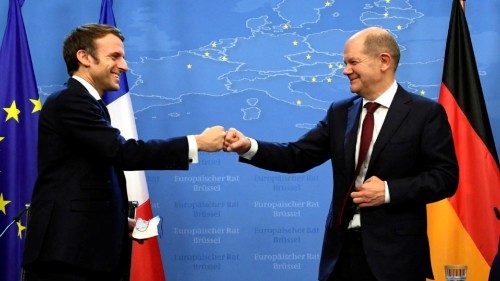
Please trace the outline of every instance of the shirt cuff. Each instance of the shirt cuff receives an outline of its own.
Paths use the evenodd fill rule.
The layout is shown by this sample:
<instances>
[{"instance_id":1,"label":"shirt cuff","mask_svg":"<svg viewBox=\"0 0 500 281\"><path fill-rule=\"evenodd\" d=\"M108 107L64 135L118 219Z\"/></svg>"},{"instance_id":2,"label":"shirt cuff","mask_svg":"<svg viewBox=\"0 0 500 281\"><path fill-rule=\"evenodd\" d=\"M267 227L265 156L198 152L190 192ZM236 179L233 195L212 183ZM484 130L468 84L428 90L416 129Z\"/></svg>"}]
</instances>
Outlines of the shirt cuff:
<instances>
[{"instance_id":1,"label":"shirt cuff","mask_svg":"<svg viewBox=\"0 0 500 281\"><path fill-rule=\"evenodd\" d=\"M385 203L390 203L390 197L388 185L387 181L384 181L385 189Z\"/></svg>"},{"instance_id":2,"label":"shirt cuff","mask_svg":"<svg viewBox=\"0 0 500 281\"><path fill-rule=\"evenodd\" d=\"M194 164L198 163L198 148L195 137L194 135L188 135L187 137L189 150L188 151L188 156L189 162Z\"/></svg>"},{"instance_id":3,"label":"shirt cuff","mask_svg":"<svg viewBox=\"0 0 500 281\"><path fill-rule=\"evenodd\" d=\"M250 160L254 157L257 152L258 148L258 144L256 140L252 138L247 138L250 140L251 144L251 146L249 150L246 153L239 155L243 158Z\"/></svg>"}]
</instances>

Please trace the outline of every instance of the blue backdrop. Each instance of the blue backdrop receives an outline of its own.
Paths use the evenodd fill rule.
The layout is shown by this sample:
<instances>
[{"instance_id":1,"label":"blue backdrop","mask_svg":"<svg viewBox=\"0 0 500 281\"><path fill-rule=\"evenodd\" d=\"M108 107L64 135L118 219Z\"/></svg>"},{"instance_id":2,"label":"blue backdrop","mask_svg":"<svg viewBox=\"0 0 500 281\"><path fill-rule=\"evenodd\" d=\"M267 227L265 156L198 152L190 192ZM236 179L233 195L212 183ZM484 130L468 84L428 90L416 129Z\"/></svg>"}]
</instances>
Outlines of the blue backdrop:
<instances>
[{"instance_id":1,"label":"blue backdrop","mask_svg":"<svg viewBox=\"0 0 500 281\"><path fill-rule=\"evenodd\" d=\"M330 102L350 96L347 79L342 75L342 54L344 41L355 32L367 26L382 26L392 31L400 44L402 57L397 77L399 83L414 93L437 99L441 80L444 50L452 1L396 0L387 1L273 0L198 1L190 0L177 1L167 0L129 1L115 0L114 11L117 24L126 36L125 47L130 70L128 78L140 138L161 138L196 133L214 124L237 128L252 137L275 141L294 140L321 120ZM201 154L201 164L192 166L189 172L146 172L154 213L163 218L160 244L168 281L208 280L316 280L324 223L332 193L329 163L303 174L290 175L267 172L238 163L235 154ZM48 94L62 87L67 78L61 50L64 36L78 25L98 21L101 1L75 0L43 1L27 0L22 9L40 95L43 101ZM500 5L498 1L477 1L469 0L466 11L486 102L495 139L498 145L500 137L500 99L495 84L500 74L500 58L498 54ZM0 31L5 29L8 1L0 2Z\"/></svg>"}]
</instances>

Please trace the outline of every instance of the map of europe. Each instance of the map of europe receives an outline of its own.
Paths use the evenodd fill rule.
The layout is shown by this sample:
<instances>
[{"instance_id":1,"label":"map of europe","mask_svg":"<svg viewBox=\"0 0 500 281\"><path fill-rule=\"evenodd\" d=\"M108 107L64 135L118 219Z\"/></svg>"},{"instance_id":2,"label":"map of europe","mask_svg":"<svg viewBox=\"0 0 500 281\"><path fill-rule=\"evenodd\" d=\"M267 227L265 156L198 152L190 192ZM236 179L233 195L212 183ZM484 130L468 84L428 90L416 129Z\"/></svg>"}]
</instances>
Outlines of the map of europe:
<instances>
[{"instance_id":1,"label":"map of europe","mask_svg":"<svg viewBox=\"0 0 500 281\"><path fill-rule=\"evenodd\" d=\"M143 139L164 138L198 133L207 127L220 124L226 128L234 127L253 138L279 142L294 141L322 119L331 103L351 96L348 79L344 75L343 47L346 40L356 32L369 26L383 27L395 35L401 50L401 59L396 78L399 84L412 93L437 100L441 81L444 52L452 1L392 0L369 1L315 0L253 0L169 1L152 0L148 1L114 1L114 12L117 24L126 37L125 46L129 71L127 75L139 136ZM201 153L199 164L192 165L189 171L147 171L147 180L154 213L162 218L160 243L166 275L169 281L204 280L316 280L324 226L332 194L331 166L329 162L303 174L282 174L264 171L238 162L236 155L224 153ZM98 21L100 1L26 1L23 12L40 94L43 100L51 93L64 87L67 76L61 55L61 42L66 34L80 24ZM493 46L498 46L498 16L500 12L498 5L470 1L468 12L479 71L495 137L498 143L500 131L500 101L494 90L494 77L500 77L500 63ZM0 4L2 31L8 0ZM52 30L41 36L37 36L38 30ZM481 17L482 12L488 12L493 17ZM70 16L61 18L61 11Z\"/></svg>"}]
</instances>

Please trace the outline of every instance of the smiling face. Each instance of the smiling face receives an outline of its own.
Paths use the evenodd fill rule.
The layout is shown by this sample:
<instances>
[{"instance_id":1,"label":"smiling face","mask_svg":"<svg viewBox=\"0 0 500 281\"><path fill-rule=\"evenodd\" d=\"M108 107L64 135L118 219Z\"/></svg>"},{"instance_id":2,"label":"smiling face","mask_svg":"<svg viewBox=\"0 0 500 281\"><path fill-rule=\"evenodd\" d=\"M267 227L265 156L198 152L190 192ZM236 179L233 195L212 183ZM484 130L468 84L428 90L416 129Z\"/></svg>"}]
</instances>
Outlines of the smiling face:
<instances>
[{"instance_id":1,"label":"smiling face","mask_svg":"<svg viewBox=\"0 0 500 281\"><path fill-rule=\"evenodd\" d=\"M95 40L96 57L89 55L90 64L88 70L91 84L97 89L99 93L103 93L106 91L113 91L119 89L119 77L122 72L126 72L128 68L124 55L124 45L120 38L112 34L109 34L101 38Z\"/></svg>"},{"instance_id":2,"label":"smiling face","mask_svg":"<svg viewBox=\"0 0 500 281\"><path fill-rule=\"evenodd\" d=\"M385 32L378 29L370 28L357 33L346 42L344 50L344 59L345 67L343 73L349 79L351 92L355 93L369 100L374 100L384 92L391 84L394 80L394 69L391 65L393 62L389 53L381 50L376 46L372 47L368 51L366 42L367 36L372 36L378 33Z\"/></svg>"},{"instance_id":3,"label":"smiling face","mask_svg":"<svg viewBox=\"0 0 500 281\"><path fill-rule=\"evenodd\" d=\"M364 97L372 96L376 87L376 86L380 81L382 77L382 73L380 71L380 65L377 57L371 55L364 51L363 38L359 37L351 39L346 43L344 51L344 60L345 66L343 74L347 76L350 82L350 88L351 92L356 93Z\"/></svg>"},{"instance_id":4,"label":"smiling face","mask_svg":"<svg viewBox=\"0 0 500 281\"><path fill-rule=\"evenodd\" d=\"M84 50L78 50L77 55L81 67L74 73L79 76L80 76L90 83L98 92L102 96L107 91L119 90L119 78L120 74L127 71L128 67L124 55L124 46L122 40L115 35L110 33L100 38L94 40L94 44L95 50L92 54Z\"/></svg>"}]
</instances>

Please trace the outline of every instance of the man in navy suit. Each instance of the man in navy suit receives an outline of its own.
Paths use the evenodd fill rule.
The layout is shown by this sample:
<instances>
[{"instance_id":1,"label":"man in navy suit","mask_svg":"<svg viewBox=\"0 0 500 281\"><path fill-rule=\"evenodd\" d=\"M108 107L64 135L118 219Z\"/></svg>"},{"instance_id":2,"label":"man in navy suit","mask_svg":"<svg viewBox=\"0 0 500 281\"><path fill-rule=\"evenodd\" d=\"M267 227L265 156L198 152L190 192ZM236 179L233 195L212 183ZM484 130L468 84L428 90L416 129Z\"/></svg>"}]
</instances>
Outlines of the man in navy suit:
<instances>
[{"instance_id":1,"label":"man in navy suit","mask_svg":"<svg viewBox=\"0 0 500 281\"><path fill-rule=\"evenodd\" d=\"M286 143L273 143L246 138L242 133L233 128L227 132L224 150L238 152L241 161L268 170L290 173L304 172L331 159L334 180L333 198L327 218L318 278L322 281L371 281L423 281L427 278L433 278L426 224L426 204L451 196L456 191L458 178L458 167L450 128L445 111L438 103L422 97L408 93L394 79L400 56L398 44L389 32L380 28L367 28L355 34L346 42L344 50L345 74L350 82L350 90L357 96L331 104L325 118L297 141ZM369 119L366 132L364 122Z\"/></svg>"},{"instance_id":2,"label":"man in navy suit","mask_svg":"<svg viewBox=\"0 0 500 281\"><path fill-rule=\"evenodd\" d=\"M187 170L190 161L197 161L198 151L217 151L222 148L225 132L221 126L210 127L198 135L146 141L122 138L119 130L111 126L109 114L101 99L105 92L119 89L119 75L127 70L123 42L124 38L118 29L107 25L89 24L77 28L65 39L63 53L70 77L66 88L48 97L41 112L39 123L38 162L38 176L33 193L24 254L24 267L26 271L26 280L70 281L75 280L125 280L129 272L131 241L128 235L135 222L127 219L128 200L123 170L144 170L148 169L167 170Z\"/></svg>"}]
</instances>

